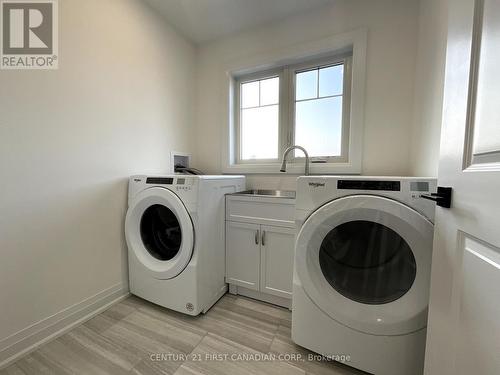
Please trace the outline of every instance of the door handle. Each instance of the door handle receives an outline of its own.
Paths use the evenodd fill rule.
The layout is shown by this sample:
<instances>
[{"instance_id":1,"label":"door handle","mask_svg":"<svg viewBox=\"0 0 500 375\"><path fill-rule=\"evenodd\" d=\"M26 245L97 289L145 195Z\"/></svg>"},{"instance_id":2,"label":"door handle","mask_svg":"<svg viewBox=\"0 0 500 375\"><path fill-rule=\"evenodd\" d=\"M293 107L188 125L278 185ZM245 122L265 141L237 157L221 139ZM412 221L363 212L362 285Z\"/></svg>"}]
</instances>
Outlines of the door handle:
<instances>
[{"instance_id":1,"label":"door handle","mask_svg":"<svg viewBox=\"0 0 500 375\"><path fill-rule=\"evenodd\" d=\"M432 193L429 195L421 194L420 197L421 198L434 201L438 206L446 208L450 208L451 206L451 202L452 188L450 187L437 187L437 191L436 193Z\"/></svg>"},{"instance_id":2,"label":"door handle","mask_svg":"<svg viewBox=\"0 0 500 375\"><path fill-rule=\"evenodd\" d=\"M256 230L255 235L255 244L258 245L259 243L259 230Z\"/></svg>"},{"instance_id":3,"label":"door handle","mask_svg":"<svg viewBox=\"0 0 500 375\"><path fill-rule=\"evenodd\" d=\"M266 235L265 229L263 232L262 230L261 243L264 247L265 245L265 233Z\"/></svg>"}]
</instances>

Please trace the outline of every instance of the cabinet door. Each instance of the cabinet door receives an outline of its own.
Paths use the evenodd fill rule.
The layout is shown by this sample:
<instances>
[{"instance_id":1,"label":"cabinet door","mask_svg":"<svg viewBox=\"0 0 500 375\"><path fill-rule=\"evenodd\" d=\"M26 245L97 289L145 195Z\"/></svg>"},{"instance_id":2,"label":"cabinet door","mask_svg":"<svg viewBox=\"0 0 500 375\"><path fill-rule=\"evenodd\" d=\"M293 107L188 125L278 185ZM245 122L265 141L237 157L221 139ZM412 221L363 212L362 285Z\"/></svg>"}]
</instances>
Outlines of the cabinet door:
<instances>
[{"instance_id":1,"label":"cabinet door","mask_svg":"<svg viewBox=\"0 0 500 375\"><path fill-rule=\"evenodd\" d=\"M232 284L250 289L259 290L260 266L260 226L256 224L241 223L228 221L226 224L226 282Z\"/></svg>"},{"instance_id":2,"label":"cabinet door","mask_svg":"<svg viewBox=\"0 0 500 375\"><path fill-rule=\"evenodd\" d=\"M291 298L292 294L292 286L295 240L295 229L280 227L262 225L261 228L261 291L278 296L287 298Z\"/></svg>"}]
</instances>

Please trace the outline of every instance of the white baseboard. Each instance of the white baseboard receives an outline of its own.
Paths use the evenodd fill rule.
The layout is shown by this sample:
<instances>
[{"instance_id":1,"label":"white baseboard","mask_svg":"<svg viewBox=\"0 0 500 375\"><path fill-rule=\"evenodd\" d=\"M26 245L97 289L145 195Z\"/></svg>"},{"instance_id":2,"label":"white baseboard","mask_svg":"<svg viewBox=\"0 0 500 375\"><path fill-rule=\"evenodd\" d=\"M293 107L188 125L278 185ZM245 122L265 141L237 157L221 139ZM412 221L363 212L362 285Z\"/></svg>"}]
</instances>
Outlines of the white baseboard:
<instances>
[{"instance_id":1,"label":"white baseboard","mask_svg":"<svg viewBox=\"0 0 500 375\"><path fill-rule=\"evenodd\" d=\"M0 341L0 369L4 368L18 359L32 351L36 350L39 346L65 333L73 328L105 310L114 304L119 302L124 299L129 295L128 286L121 283L119 283L100 292L84 300L62 310L1 340Z\"/></svg>"},{"instance_id":2,"label":"white baseboard","mask_svg":"<svg viewBox=\"0 0 500 375\"><path fill-rule=\"evenodd\" d=\"M229 294L240 295L245 296L250 298L260 300L272 304L287 308L291 311L291 304L292 300L291 299L273 295L266 293L261 292L252 290L239 286L233 284L229 284Z\"/></svg>"}]
</instances>

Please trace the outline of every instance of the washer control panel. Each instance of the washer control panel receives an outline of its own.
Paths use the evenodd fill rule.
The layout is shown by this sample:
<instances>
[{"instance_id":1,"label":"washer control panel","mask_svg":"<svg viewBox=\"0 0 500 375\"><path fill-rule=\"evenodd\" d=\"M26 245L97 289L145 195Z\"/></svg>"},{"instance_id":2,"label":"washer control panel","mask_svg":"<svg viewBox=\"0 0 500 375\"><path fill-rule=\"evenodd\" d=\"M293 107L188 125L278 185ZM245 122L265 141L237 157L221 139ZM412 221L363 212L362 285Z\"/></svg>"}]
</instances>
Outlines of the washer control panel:
<instances>
[{"instance_id":1,"label":"washer control panel","mask_svg":"<svg viewBox=\"0 0 500 375\"><path fill-rule=\"evenodd\" d=\"M187 191L192 190L193 180L193 179L183 177L180 177L176 178L176 191Z\"/></svg>"},{"instance_id":2,"label":"washer control panel","mask_svg":"<svg viewBox=\"0 0 500 375\"><path fill-rule=\"evenodd\" d=\"M152 187L161 187L166 188L174 192L180 196L182 195L183 202L192 202L196 201L197 195L197 186L199 180L199 176L189 175L178 175L156 176L135 175L130 177L129 184L129 200L134 198L134 196L143 190Z\"/></svg>"}]
</instances>

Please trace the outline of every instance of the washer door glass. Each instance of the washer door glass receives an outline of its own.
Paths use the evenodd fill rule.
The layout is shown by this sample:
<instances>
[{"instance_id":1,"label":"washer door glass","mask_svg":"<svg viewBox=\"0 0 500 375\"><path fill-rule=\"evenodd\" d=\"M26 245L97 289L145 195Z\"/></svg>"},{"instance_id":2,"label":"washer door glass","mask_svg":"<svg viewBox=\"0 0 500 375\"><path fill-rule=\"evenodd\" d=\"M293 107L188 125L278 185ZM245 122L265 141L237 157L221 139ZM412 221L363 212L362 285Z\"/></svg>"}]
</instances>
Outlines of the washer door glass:
<instances>
[{"instance_id":1,"label":"washer door glass","mask_svg":"<svg viewBox=\"0 0 500 375\"><path fill-rule=\"evenodd\" d=\"M342 295L357 302L368 304L385 304L396 300L409 291L416 277L416 261L411 249L405 240L393 230L379 223L361 220L356 220L343 223L332 229L325 237L321 244L319 255L320 268L329 284Z\"/></svg>"},{"instance_id":2,"label":"washer door glass","mask_svg":"<svg viewBox=\"0 0 500 375\"><path fill-rule=\"evenodd\" d=\"M141 191L130 201L125 222L125 234L129 251L129 268L136 269L157 279L164 280L173 278L180 274L190 262L194 247L194 227L189 213L184 204L176 194L166 188L158 187L152 187Z\"/></svg>"},{"instance_id":3,"label":"washer door glass","mask_svg":"<svg viewBox=\"0 0 500 375\"><path fill-rule=\"evenodd\" d=\"M175 257L181 248L182 238L182 233L180 224L178 218L170 209L163 205L159 204L155 204L146 209L143 214L140 223L140 235L146 250L155 258L162 261L166 261Z\"/></svg>"}]
</instances>

